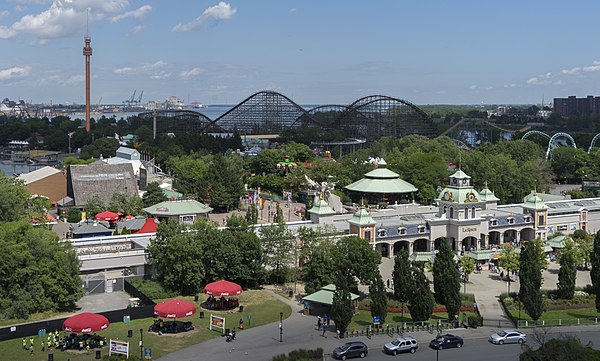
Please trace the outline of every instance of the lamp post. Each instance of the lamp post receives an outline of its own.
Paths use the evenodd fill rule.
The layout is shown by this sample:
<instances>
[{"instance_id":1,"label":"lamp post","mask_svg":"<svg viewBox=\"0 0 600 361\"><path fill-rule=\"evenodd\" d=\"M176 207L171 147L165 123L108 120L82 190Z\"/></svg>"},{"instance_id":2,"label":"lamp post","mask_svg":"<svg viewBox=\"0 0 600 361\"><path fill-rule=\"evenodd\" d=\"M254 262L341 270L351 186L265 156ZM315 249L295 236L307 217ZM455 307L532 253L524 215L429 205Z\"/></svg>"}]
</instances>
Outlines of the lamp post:
<instances>
[{"instance_id":1,"label":"lamp post","mask_svg":"<svg viewBox=\"0 0 600 361\"><path fill-rule=\"evenodd\" d=\"M143 361L143 330L141 327L140 330L140 361Z\"/></svg>"},{"instance_id":2,"label":"lamp post","mask_svg":"<svg viewBox=\"0 0 600 361\"><path fill-rule=\"evenodd\" d=\"M282 320L283 312L280 312L280 324L279 322L280 337L279 342L282 342L282 337L283 329Z\"/></svg>"}]
</instances>

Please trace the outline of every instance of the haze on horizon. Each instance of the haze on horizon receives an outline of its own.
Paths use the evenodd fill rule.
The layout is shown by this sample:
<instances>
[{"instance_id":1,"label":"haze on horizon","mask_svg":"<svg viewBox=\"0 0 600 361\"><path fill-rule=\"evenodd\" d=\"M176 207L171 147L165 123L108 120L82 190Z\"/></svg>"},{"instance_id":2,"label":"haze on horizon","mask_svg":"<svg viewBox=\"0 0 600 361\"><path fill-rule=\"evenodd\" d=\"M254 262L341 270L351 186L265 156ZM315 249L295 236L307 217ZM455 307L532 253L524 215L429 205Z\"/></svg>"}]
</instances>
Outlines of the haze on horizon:
<instances>
[{"instance_id":1,"label":"haze on horizon","mask_svg":"<svg viewBox=\"0 0 600 361\"><path fill-rule=\"evenodd\" d=\"M259 90L278 91L300 104L348 104L361 97L376 94L398 97L417 104L532 104L556 97L598 95L597 85L600 78L600 50L592 44L600 26L596 19L600 2L531 1L523 2L513 0L498 2L436 0L413 2L376 0L371 1L343 0L321 1L312 0L210 1L181 0L174 2L151 0L6 0L0 6L0 98L22 99L36 103L84 103L84 59L82 52L87 13L92 44L92 102L119 104L130 97L134 90L144 91L143 102L176 96L187 102L197 101L206 104L236 104Z\"/></svg>"}]
</instances>

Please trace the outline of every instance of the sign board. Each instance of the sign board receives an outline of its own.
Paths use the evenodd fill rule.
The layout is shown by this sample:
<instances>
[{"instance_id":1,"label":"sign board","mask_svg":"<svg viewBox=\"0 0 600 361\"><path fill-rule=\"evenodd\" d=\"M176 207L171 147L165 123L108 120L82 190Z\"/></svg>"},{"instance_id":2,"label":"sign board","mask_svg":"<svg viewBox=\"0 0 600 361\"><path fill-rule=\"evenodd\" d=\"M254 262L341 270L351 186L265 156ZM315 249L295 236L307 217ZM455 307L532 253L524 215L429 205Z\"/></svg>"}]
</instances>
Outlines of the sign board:
<instances>
[{"instance_id":1,"label":"sign board","mask_svg":"<svg viewBox=\"0 0 600 361\"><path fill-rule=\"evenodd\" d=\"M144 348L144 358L148 360L152 359L152 349L150 348Z\"/></svg>"},{"instance_id":2,"label":"sign board","mask_svg":"<svg viewBox=\"0 0 600 361\"><path fill-rule=\"evenodd\" d=\"M374 316L373 319L373 323L377 325L380 323L380 316Z\"/></svg>"},{"instance_id":3,"label":"sign board","mask_svg":"<svg viewBox=\"0 0 600 361\"><path fill-rule=\"evenodd\" d=\"M223 335L225 331L225 318L223 317L218 317L211 314L210 317L209 329L212 330L214 326L214 328L220 328Z\"/></svg>"},{"instance_id":4,"label":"sign board","mask_svg":"<svg viewBox=\"0 0 600 361\"><path fill-rule=\"evenodd\" d=\"M129 353L129 343L110 339L109 348L109 356L113 354L118 354L125 355L128 359Z\"/></svg>"}]
</instances>

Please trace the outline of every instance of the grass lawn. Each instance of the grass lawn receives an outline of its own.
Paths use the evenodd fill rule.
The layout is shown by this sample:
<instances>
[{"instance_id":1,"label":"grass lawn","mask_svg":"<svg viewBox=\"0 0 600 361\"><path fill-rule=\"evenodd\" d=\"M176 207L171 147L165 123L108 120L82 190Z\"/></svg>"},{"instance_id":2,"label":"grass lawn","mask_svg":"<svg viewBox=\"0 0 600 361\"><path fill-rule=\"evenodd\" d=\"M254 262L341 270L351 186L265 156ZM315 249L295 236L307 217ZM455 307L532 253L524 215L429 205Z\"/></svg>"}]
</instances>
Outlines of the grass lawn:
<instances>
[{"instance_id":1,"label":"grass lawn","mask_svg":"<svg viewBox=\"0 0 600 361\"><path fill-rule=\"evenodd\" d=\"M244 292L238 298L241 305L244 305L244 312L217 312L198 309L194 316L177 320L191 321L195 327L194 331L173 335L159 335L147 332L154 319L150 318L133 320L129 323L112 323L107 330L97 333L109 339L117 339L130 342L130 355L139 355L140 329L143 329L144 346L152 348L152 357L156 359L170 352L220 336L220 332L208 330L210 313L226 318L226 328L235 327L238 331L239 319L243 318L245 328L254 327L273 322L279 321L279 313L283 311L284 319L291 315L291 308L263 291L257 290L249 290ZM35 341L34 355L30 356L28 351L22 351L22 339L18 339L0 342L1 361L18 361L22 360L47 361L47 352L41 352L41 339L34 337ZM94 359L95 351L90 351L90 354L75 352L62 352L54 350L53 354L56 361L81 361ZM127 330L134 330L132 339L127 337ZM199 311L204 311L205 318L199 319ZM102 351L103 356L108 354L108 348L104 347ZM206 300L206 295L200 295L200 301ZM248 314L253 318L248 325Z\"/></svg>"},{"instance_id":2,"label":"grass lawn","mask_svg":"<svg viewBox=\"0 0 600 361\"><path fill-rule=\"evenodd\" d=\"M558 324L559 319L563 320L562 324L570 324L577 323L576 319L591 318L600 318L600 313L597 312L595 307L587 307L585 308L576 308L560 310L550 310L543 313L542 314L539 320L554 321L552 324ZM515 319L526 320L532 320L530 316L526 313L521 306L520 319L519 316L518 304L517 307L512 306L507 308L507 310L510 314L509 316Z\"/></svg>"}]
</instances>

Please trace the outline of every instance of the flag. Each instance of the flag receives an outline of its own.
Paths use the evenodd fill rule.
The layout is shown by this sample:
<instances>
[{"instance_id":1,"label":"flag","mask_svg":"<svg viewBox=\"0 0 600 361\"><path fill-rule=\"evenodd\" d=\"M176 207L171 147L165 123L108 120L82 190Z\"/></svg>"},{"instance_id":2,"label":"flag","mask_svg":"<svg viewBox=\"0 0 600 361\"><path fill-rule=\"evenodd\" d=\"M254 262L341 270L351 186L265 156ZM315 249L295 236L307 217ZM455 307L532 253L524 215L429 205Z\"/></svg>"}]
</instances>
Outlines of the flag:
<instances>
[{"instance_id":1,"label":"flag","mask_svg":"<svg viewBox=\"0 0 600 361\"><path fill-rule=\"evenodd\" d=\"M260 201L260 208L263 209L264 209L265 198L261 197L259 197Z\"/></svg>"}]
</instances>

